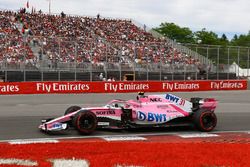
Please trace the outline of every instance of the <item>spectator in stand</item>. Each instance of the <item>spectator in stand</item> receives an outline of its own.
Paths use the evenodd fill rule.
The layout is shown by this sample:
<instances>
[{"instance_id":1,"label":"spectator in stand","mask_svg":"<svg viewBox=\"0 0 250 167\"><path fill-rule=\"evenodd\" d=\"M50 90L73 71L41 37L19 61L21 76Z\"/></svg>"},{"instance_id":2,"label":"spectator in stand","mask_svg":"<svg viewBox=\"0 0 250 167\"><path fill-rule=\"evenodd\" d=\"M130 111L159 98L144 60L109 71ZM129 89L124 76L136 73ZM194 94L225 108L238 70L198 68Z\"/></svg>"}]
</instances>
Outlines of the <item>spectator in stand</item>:
<instances>
[{"instance_id":1,"label":"spectator in stand","mask_svg":"<svg viewBox=\"0 0 250 167\"><path fill-rule=\"evenodd\" d=\"M62 10L61 15L61 17L63 18L67 17L66 16Z\"/></svg>"},{"instance_id":2,"label":"spectator in stand","mask_svg":"<svg viewBox=\"0 0 250 167\"><path fill-rule=\"evenodd\" d=\"M108 82L112 81L112 79L110 76L107 81L110 81Z\"/></svg>"},{"instance_id":3,"label":"spectator in stand","mask_svg":"<svg viewBox=\"0 0 250 167\"><path fill-rule=\"evenodd\" d=\"M99 78L101 80L103 80L104 76L103 77L103 73L100 73Z\"/></svg>"},{"instance_id":4,"label":"spectator in stand","mask_svg":"<svg viewBox=\"0 0 250 167\"><path fill-rule=\"evenodd\" d=\"M124 75L123 77L123 81L127 81L127 76Z\"/></svg>"}]
</instances>

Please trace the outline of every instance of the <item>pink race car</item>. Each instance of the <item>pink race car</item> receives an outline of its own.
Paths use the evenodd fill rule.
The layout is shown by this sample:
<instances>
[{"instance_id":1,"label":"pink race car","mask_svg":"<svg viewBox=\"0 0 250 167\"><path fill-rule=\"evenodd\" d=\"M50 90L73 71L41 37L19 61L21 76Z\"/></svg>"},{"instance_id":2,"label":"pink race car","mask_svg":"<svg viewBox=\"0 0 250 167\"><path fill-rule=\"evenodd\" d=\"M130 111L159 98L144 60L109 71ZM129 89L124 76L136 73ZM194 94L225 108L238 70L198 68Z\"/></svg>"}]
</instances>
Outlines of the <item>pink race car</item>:
<instances>
[{"instance_id":1,"label":"pink race car","mask_svg":"<svg viewBox=\"0 0 250 167\"><path fill-rule=\"evenodd\" d=\"M172 94L158 95L151 95L145 96L144 93L139 93L136 100L113 100L104 106L100 107L96 107L82 108L78 106L70 106L65 112L64 116L52 119L42 120L42 124L38 127L42 130L46 132L65 130L72 127L79 131L80 134L90 134L99 128L125 129L128 128L153 127L166 127L170 126L192 124L199 130L208 132L214 129L217 123L217 118L214 112L218 102L212 98L192 98L188 101Z\"/></svg>"}]
</instances>

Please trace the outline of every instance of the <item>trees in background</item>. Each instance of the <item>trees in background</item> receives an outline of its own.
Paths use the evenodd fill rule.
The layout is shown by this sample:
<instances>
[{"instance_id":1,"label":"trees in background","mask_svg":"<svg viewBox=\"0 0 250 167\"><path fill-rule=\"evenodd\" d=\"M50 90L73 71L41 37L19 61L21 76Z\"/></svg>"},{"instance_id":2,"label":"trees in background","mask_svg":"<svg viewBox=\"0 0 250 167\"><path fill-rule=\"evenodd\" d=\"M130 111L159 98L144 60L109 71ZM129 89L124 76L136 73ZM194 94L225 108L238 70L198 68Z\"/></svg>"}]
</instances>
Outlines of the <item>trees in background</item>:
<instances>
[{"instance_id":1,"label":"trees in background","mask_svg":"<svg viewBox=\"0 0 250 167\"><path fill-rule=\"evenodd\" d=\"M249 46L250 48L250 31L245 35L234 35L233 39L229 40L225 34L223 34L219 37L215 32L206 30L205 28L199 31L193 32L187 27L179 27L181 26L174 24L176 23L169 23L165 22L167 23L161 23L159 27L153 29L155 30L161 34L177 42L182 43L200 44L215 45L221 45L226 46L224 45L244 46Z\"/></svg>"},{"instance_id":2,"label":"trees in background","mask_svg":"<svg viewBox=\"0 0 250 167\"><path fill-rule=\"evenodd\" d=\"M183 27L183 28L173 23L162 23L159 28L154 29L161 34L168 37L169 38L176 41L176 42L185 43L193 43L195 42L194 38L194 34L193 33L189 28L185 27Z\"/></svg>"},{"instance_id":3,"label":"trees in background","mask_svg":"<svg viewBox=\"0 0 250 167\"><path fill-rule=\"evenodd\" d=\"M244 68L248 68L250 65L249 55L250 39L250 31L245 36L244 34L240 35L235 34L233 38L230 41L224 33L220 36L213 31L209 31L204 28L199 31L193 32L187 27L181 27L173 23L161 23L160 26L154 29L161 34L179 43L185 44L189 48L210 59L216 64L231 64L234 62L238 63ZM218 45L216 46L212 46L208 47L198 46L199 45ZM240 45L242 47L236 47Z\"/></svg>"}]
</instances>

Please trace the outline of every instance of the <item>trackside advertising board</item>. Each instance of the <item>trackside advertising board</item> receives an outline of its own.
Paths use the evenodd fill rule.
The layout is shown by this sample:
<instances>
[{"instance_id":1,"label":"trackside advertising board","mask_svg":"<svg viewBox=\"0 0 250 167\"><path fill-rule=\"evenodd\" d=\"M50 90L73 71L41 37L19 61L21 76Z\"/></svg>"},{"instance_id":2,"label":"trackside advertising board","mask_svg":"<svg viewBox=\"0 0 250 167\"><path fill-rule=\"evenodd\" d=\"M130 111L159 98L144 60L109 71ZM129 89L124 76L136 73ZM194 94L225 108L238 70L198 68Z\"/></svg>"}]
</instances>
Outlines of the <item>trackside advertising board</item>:
<instances>
[{"instance_id":1,"label":"trackside advertising board","mask_svg":"<svg viewBox=\"0 0 250 167\"><path fill-rule=\"evenodd\" d=\"M141 91L148 92L173 92L180 91L178 92L189 91L202 91L225 90L247 90L247 80L205 80L207 81L201 80L203 81L151 81L131 82L127 81L121 82L83 82L79 81L73 82L16 82L4 82L0 83L0 95L17 94L48 94L53 93L51 94L68 93L118 93L137 92Z\"/></svg>"}]
</instances>

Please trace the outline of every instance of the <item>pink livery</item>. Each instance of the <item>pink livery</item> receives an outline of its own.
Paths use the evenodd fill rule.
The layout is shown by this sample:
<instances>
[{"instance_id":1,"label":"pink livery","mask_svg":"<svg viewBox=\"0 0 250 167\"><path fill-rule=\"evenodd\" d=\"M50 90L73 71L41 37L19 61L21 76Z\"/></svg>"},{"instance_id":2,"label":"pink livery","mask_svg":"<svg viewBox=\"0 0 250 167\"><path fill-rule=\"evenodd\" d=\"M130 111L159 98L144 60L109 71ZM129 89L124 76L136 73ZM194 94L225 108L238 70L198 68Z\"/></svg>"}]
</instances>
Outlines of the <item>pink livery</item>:
<instances>
[{"instance_id":1,"label":"pink livery","mask_svg":"<svg viewBox=\"0 0 250 167\"><path fill-rule=\"evenodd\" d=\"M42 123L39 127L42 131L47 132L60 131L68 129L76 129L81 134L91 134L97 129L103 128L118 129L153 127L159 127L180 126L191 125L201 131L212 131L216 126L217 122L217 118L214 112L218 102L212 98L197 98L199 97L191 98L189 101L172 94L150 95L144 95L144 93L139 93L135 99L127 100L113 100L101 107L90 107L84 108L77 106L70 106L61 117L42 120Z\"/></svg>"}]
</instances>

